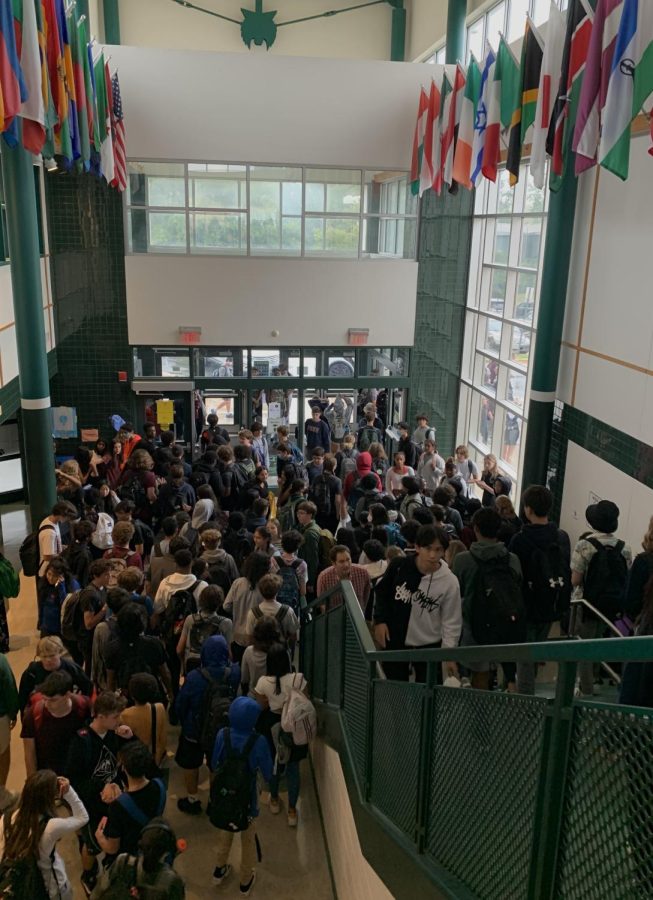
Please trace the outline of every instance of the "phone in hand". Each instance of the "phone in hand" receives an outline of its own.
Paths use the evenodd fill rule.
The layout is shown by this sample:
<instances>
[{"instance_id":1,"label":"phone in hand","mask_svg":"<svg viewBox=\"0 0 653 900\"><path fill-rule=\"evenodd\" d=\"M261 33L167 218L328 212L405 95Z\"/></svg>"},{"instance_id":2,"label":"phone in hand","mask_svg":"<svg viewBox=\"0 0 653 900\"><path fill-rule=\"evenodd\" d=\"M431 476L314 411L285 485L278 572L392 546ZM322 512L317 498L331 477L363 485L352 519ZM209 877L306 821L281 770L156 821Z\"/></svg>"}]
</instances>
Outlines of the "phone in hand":
<instances>
[{"instance_id":1,"label":"phone in hand","mask_svg":"<svg viewBox=\"0 0 653 900\"><path fill-rule=\"evenodd\" d=\"M100 821L97 829L103 833L105 829L107 822L107 816L103 816Z\"/></svg>"}]
</instances>

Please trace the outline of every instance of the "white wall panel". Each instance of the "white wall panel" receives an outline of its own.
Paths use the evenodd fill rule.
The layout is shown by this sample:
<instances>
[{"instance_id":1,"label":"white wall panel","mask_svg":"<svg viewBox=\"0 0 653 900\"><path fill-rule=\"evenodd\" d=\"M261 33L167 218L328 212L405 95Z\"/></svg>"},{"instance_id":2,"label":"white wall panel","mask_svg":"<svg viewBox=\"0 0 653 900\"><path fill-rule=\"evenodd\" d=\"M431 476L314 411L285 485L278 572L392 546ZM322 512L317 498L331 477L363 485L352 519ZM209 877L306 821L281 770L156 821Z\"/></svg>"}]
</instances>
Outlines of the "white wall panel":
<instances>
[{"instance_id":1,"label":"white wall panel","mask_svg":"<svg viewBox=\"0 0 653 900\"><path fill-rule=\"evenodd\" d=\"M644 373L612 363L596 357L581 353L579 364L575 406L592 416L639 439L641 433L644 404L648 378Z\"/></svg>"},{"instance_id":2,"label":"white wall panel","mask_svg":"<svg viewBox=\"0 0 653 900\"><path fill-rule=\"evenodd\" d=\"M0 361L2 368L2 384L5 385L11 380L18 375L18 364L15 325L0 332Z\"/></svg>"},{"instance_id":3,"label":"white wall panel","mask_svg":"<svg viewBox=\"0 0 653 900\"><path fill-rule=\"evenodd\" d=\"M304 260L198 257L127 256L126 264L129 340L131 344L179 344L178 326L183 325L202 325L202 344L277 346L332 345L346 345L348 327L370 328L369 342L370 346L404 346L413 344L416 296L417 264L410 261ZM278 329L279 337L272 337L271 332Z\"/></svg>"}]
</instances>

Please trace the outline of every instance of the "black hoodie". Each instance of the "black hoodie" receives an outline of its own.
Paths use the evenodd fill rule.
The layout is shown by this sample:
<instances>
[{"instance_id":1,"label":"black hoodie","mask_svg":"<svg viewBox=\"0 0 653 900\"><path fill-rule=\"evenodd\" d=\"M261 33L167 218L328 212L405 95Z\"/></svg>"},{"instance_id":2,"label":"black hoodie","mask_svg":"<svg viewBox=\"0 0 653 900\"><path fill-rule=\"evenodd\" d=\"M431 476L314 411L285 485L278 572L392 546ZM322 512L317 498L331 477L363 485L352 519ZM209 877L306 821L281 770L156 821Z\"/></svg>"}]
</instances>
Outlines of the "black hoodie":
<instances>
[{"instance_id":1,"label":"black hoodie","mask_svg":"<svg viewBox=\"0 0 653 900\"><path fill-rule=\"evenodd\" d=\"M543 620L532 607L532 595L527 585L530 580L531 560L533 553L537 550L544 550L556 541L560 545L563 558L569 566L571 556L570 543L567 533L557 527L556 523L538 524L529 524L523 526L520 532L514 535L509 545L509 550L519 558L521 564L523 576L523 589L528 621L533 622L539 622Z\"/></svg>"}]
</instances>

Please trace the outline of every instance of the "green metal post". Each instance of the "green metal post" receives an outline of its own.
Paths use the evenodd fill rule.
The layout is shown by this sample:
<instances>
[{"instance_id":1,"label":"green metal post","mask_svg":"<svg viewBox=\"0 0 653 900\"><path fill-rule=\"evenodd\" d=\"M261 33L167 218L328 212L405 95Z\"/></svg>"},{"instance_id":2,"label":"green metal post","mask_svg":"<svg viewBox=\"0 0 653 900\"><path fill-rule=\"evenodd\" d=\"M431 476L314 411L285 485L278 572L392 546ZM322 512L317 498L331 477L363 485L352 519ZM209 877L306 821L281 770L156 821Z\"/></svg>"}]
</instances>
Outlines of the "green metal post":
<instances>
[{"instance_id":1,"label":"green metal post","mask_svg":"<svg viewBox=\"0 0 653 900\"><path fill-rule=\"evenodd\" d=\"M406 11L404 7L404 0L391 0L392 6L391 54L391 61L405 61L406 24Z\"/></svg>"},{"instance_id":2,"label":"green metal post","mask_svg":"<svg viewBox=\"0 0 653 900\"><path fill-rule=\"evenodd\" d=\"M465 22L467 11L467 0L448 0L445 61L448 64L454 64L459 61L464 62L465 32Z\"/></svg>"},{"instance_id":3,"label":"green metal post","mask_svg":"<svg viewBox=\"0 0 653 900\"><path fill-rule=\"evenodd\" d=\"M120 32L119 7L119 0L103 0L104 38L104 43L118 45L121 43Z\"/></svg>"},{"instance_id":4,"label":"green metal post","mask_svg":"<svg viewBox=\"0 0 653 900\"><path fill-rule=\"evenodd\" d=\"M87 16L86 17L88 23L89 21L89 35L91 32L90 30L91 26L89 12L89 0L76 0L76 11L77 19L83 15ZM94 22L92 24L93 29L96 29L98 23Z\"/></svg>"},{"instance_id":5,"label":"green metal post","mask_svg":"<svg viewBox=\"0 0 653 900\"><path fill-rule=\"evenodd\" d=\"M531 858L528 896L529 900L553 900L555 893L560 842L563 819L566 778L573 721L573 703L576 675L576 662L559 664L555 698L548 710L542 752L542 761L533 832L534 836Z\"/></svg>"},{"instance_id":6,"label":"green metal post","mask_svg":"<svg viewBox=\"0 0 653 900\"><path fill-rule=\"evenodd\" d=\"M543 265L532 379L528 412L528 427L524 453L523 488L533 484L545 484L548 465L565 309L577 195L577 180L570 162L558 192L550 194L546 241Z\"/></svg>"},{"instance_id":7,"label":"green metal post","mask_svg":"<svg viewBox=\"0 0 653 900\"><path fill-rule=\"evenodd\" d=\"M4 144L2 149L3 175L15 321L25 457L30 510L32 525L36 526L49 512L56 500L56 491L53 461L51 407L43 314L37 206L32 156L19 143L14 149Z\"/></svg>"}]
</instances>

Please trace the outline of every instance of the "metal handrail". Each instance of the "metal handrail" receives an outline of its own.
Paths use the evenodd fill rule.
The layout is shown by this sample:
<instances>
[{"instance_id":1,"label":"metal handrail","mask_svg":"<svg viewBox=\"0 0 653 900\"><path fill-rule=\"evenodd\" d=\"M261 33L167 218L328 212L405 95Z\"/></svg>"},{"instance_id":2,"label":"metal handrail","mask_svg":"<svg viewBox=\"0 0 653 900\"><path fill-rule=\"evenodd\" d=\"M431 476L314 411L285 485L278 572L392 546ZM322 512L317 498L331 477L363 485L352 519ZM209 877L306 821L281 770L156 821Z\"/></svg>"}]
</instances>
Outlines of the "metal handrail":
<instances>
[{"instance_id":1,"label":"metal handrail","mask_svg":"<svg viewBox=\"0 0 653 900\"><path fill-rule=\"evenodd\" d=\"M462 663L477 662L582 662L586 661L601 662L606 655L606 639L596 639L580 641L567 638L529 644L479 645L441 649L377 650L367 627L357 598L350 581L341 581L340 583L306 605L304 610L312 610L323 605L335 594L341 593L362 650L369 662L414 662L439 663L454 660ZM615 662L648 661L653 659L653 636L609 638L609 660ZM324 615L329 615L331 610L327 609Z\"/></svg>"}]
</instances>

